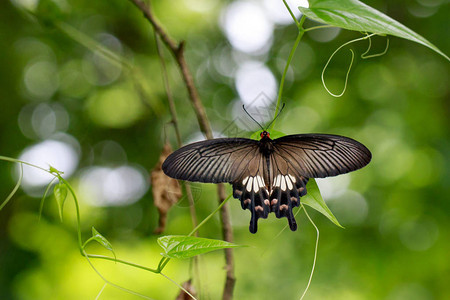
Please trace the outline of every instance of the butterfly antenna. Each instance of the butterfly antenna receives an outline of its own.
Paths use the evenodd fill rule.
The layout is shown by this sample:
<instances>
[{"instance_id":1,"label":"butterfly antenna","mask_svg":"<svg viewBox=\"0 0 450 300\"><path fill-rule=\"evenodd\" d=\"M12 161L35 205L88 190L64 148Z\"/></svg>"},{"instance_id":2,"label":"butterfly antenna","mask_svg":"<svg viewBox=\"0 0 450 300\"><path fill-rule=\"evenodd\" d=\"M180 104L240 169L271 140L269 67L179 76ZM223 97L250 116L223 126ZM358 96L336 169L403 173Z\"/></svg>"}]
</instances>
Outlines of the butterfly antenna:
<instances>
[{"instance_id":1,"label":"butterfly antenna","mask_svg":"<svg viewBox=\"0 0 450 300\"><path fill-rule=\"evenodd\" d=\"M243 109L251 119L255 122L260 126L263 131L264 129L259 122L254 119L251 115L251 113L250 115L246 109L245 110L245 105L241 106L243 107Z\"/></svg>"},{"instance_id":2,"label":"butterfly antenna","mask_svg":"<svg viewBox=\"0 0 450 300\"><path fill-rule=\"evenodd\" d=\"M272 125L272 123L276 120L283 110L285 106L285 104L284 102L280 110L273 120L271 122L267 127L267 128L271 127L269 126Z\"/></svg>"}]
</instances>

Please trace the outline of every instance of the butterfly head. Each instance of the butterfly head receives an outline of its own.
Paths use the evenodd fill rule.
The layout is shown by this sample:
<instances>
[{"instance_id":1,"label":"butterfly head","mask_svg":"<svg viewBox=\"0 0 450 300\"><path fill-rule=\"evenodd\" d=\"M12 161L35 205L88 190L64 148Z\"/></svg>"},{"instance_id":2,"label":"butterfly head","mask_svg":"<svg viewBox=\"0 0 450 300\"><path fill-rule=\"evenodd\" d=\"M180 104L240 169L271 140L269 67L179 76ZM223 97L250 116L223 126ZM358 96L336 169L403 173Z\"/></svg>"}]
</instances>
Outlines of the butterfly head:
<instances>
[{"instance_id":1,"label":"butterfly head","mask_svg":"<svg viewBox=\"0 0 450 300\"><path fill-rule=\"evenodd\" d=\"M265 130L260 133L260 137L261 139L265 138L269 138L270 140L270 133Z\"/></svg>"}]
</instances>

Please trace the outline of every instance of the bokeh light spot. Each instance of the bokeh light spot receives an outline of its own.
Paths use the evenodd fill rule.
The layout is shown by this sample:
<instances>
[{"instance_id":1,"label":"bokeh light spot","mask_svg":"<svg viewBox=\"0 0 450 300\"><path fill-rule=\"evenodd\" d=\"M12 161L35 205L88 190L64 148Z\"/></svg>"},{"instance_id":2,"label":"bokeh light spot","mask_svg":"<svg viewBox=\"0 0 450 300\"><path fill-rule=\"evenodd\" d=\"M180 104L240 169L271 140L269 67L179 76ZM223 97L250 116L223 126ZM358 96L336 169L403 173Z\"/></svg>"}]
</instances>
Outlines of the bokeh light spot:
<instances>
[{"instance_id":1,"label":"bokeh light spot","mask_svg":"<svg viewBox=\"0 0 450 300\"><path fill-rule=\"evenodd\" d=\"M49 61L38 61L32 63L26 67L24 76L24 80L25 86L28 92L31 96L39 99L39 100L51 98L58 88L59 85L58 72L57 66L53 63Z\"/></svg>"},{"instance_id":2,"label":"bokeh light spot","mask_svg":"<svg viewBox=\"0 0 450 300\"><path fill-rule=\"evenodd\" d=\"M282 1L264 0L263 2L266 13L269 18L274 22L278 24L284 24L282 25L293 23L294 21L286 7ZM298 19L301 14L297 7L300 6L304 7L308 7L309 5L308 1L288 0L287 3L291 9L295 17Z\"/></svg>"},{"instance_id":3,"label":"bokeh light spot","mask_svg":"<svg viewBox=\"0 0 450 300\"><path fill-rule=\"evenodd\" d=\"M348 190L339 197L337 198L333 198L327 201L331 209L339 221L343 226L350 225L357 225L363 223L366 218L368 214L369 207L367 202L365 198L359 193L351 190Z\"/></svg>"},{"instance_id":4,"label":"bokeh light spot","mask_svg":"<svg viewBox=\"0 0 450 300\"><path fill-rule=\"evenodd\" d=\"M39 166L48 170L50 165L51 166L63 172L65 177L66 178L72 175L78 165L79 157L78 153L75 147L68 143L56 140L46 140L42 142L26 148L19 157L20 160ZM47 184L55 177L39 169L25 165L23 167L23 179L22 184L25 190L30 189L41 187Z\"/></svg>"},{"instance_id":5,"label":"bokeh light spot","mask_svg":"<svg viewBox=\"0 0 450 300\"><path fill-rule=\"evenodd\" d=\"M262 8L255 3L247 1L237 1L231 3L225 10L222 20L222 26L228 39L233 47L241 51L249 53L261 51L265 48L268 49L272 39L273 31L273 24L266 16Z\"/></svg>"},{"instance_id":6,"label":"bokeh light spot","mask_svg":"<svg viewBox=\"0 0 450 300\"><path fill-rule=\"evenodd\" d=\"M242 101L246 105L261 106L262 103L257 102L261 99L267 100L268 98L272 102L275 100L277 91L277 85L275 77L269 69L262 63L254 61L249 61L242 64L237 71L236 76L236 88ZM264 98L259 97L261 93L264 94ZM263 104L267 105L267 103Z\"/></svg>"},{"instance_id":7,"label":"bokeh light spot","mask_svg":"<svg viewBox=\"0 0 450 300\"><path fill-rule=\"evenodd\" d=\"M88 109L90 117L98 124L106 127L119 128L123 128L131 125L140 117L143 110L142 104L138 95L134 91L132 88L128 89L124 87L115 87L107 90L101 91L93 95L88 101Z\"/></svg>"},{"instance_id":8,"label":"bokeh light spot","mask_svg":"<svg viewBox=\"0 0 450 300\"><path fill-rule=\"evenodd\" d=\"M122 166L117 168L95 167L90 168L84 171L80 179L80 193L85 201L95 206L119 206L131 204L137 201L144 195L148 188L147 178L143 174L141 170L137 168L129 166Z\"/></svg>"},{"instance_id":9,"label":"bokeh light spot","mask_svg":"<svg viewBox=\"0 0 450 300\"><path fill-rule=\"evenodd\" d=\"M430 220L417 220L415 221L410 221L406 222L400 226L399 235L400 239L405 246L409 249L415 251L424 251L428 249L433 246L439 236L439 232L438 227L434 221Z\"/></svg>"},{"instance_id":10,"label":"bokeh light spot","mask_svg":"<svg viewBox=\"0 0 450 300\"><path fill-rule=\"evenodd\" d=\"M83 73L89 82L94 85L102 86L110 84L119 78L122 72L122 65L107 58L101 51L88 52L83 61L82 66ZM119 56L123 55L123 47L121 43L117 38L109 34L103 33L98 36L99 42L108 49Z\"/></svg>"}]
</instances>

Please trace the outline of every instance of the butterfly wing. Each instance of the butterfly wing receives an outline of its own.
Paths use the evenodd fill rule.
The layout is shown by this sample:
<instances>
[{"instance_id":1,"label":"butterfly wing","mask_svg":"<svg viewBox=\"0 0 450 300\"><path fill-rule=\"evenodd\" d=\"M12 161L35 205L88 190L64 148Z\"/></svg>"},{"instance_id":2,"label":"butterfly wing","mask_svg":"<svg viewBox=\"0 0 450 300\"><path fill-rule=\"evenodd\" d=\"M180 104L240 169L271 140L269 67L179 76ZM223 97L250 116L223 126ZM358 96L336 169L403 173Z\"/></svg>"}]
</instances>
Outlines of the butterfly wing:
<instances>
[{"instance_id":1,"label":"butterfly wing","mask_svg":"<svg viewBox=\"0 0 450 300\"><path fill-rule=\"evenodd\" d=\"M300 134L298 135L289 135L274 140L274 154L278 159L282 159L289 162L290 167L296 170L302 175L306 177L321 178L347 173L362 168L370 162L371 158L371 153L364 145L350 138L336 135L316 134Z\"/></svg>"},{"instance_id":2,"label":"butterfly wing","mask_svg":"<svg viewBox=\"0 0 450 300\"><path fill-rule=\"evenodd\" d=\"M258 147L258 142L254 140L241 138L221 138L219 139L214 139L193 143L185 146L172 153L165 161L162 166L164 173L173 178L181 180L194 181L209 183L233 182L242 175L242 167L249 159L253 158Z\"/></svg>"},{"instance_id":3,"label":"butterfly wing","mask_svg":"<svg viewBox=\"0 0 450 300\"><path fill-rule=\"evenodd\" d=\"M233 184L233 196L241 201L242 208L250 210L252 215L249 230L254 234L257 230L257 222L259 218L266 218L270 212L274 212L277 218L287 217L291 231L297 230L297 225L291 209L300 205L300 197L306 195L306 184L309 178L319 178L338 175L362 168L371 161L371 153L364 145L352 139L340 136L319 134L303 134L286 136L265 142L272 150L269 154L263 151L262 141L239 138L216 139L193 143L179 149L170 155L163 164L162 169L170 177L182 180L195 181L214 183L227 182Z\"/></svg>"},{"instance_id":4,"label":"butterfly wing","mask_svg":"<svg viewBox=\"0 0 450 300\"><path fill-rule=\"evenodd\" d=\"M369 163L371 159L371 153L364 145L350 138L335 135L315 134L302 134L298 135L289 135L273 140L273 147L274 151L271 155L271 166L273 169L273 182L271 187L270 200L271 211L273 211L278 218L287 217L291 230L296 230L297 226L292 211L293 207L299 206L300 201L300 197L306 195L306 184L309 178L320 178L347 173L363 167Z\"/></svg>"},{"instance_id":5,"label":"butterfly wing","mask_svg":"<svg viewBox=\"0 0 450 300\"><path fill-rule=\"evenodd\" d=\"M187 145L172 153L163 164L162 168L165 174L175 179L213 183L227 182L233 184L233 196L241 201L241 205L243 209L249 209L252 215L249 228L252 233L257 232L257 220L261 217L266 219L270 211L269 199L269 194L264 179L264 159L259 149L259 141L240 138L223 138L203 141Z\"/></svg>"}]
</instances>

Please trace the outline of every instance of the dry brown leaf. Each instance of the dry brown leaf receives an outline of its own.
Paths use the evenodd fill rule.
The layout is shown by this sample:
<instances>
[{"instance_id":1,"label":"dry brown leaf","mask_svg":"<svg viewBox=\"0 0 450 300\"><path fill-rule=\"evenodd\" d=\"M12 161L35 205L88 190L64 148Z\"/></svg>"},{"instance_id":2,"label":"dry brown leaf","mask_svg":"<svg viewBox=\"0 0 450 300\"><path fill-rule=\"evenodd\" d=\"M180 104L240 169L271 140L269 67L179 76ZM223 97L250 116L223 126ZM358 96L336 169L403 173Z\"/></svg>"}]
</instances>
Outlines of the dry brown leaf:
<instances>
[{"instance_id":1,"label":"dry brown leaf","mask_svg":"<svg viewBox=\"0 0 450 300\"><path fill-rule=\"evenodd\" d=\"M183 283L182 287L195 297L196 297L196 292L195 288L192 284L191 279L189 279L189 280ZM183 290L180 290L180 292L176 299L177 300L189 300L193 299Z\"/></svg>"},{"instance_id":2,"label":"dry brown leaf","mask_svg":"<svg viewBox=\"0 0 450 300\"><path fill-rule=\"evenodd\" d=\"M164 174L162 170L162 164L172 151L170 146L167 142L164 146L160 156L158 164L154 168L151 173L151 178L152 192L154 201L154 205L158 208L159 216L159 223L158 227L155 231L156 235L162 233L165 229L167 217L167 214L171 207L178 202L182 195L181 188L177 180L171 178Z\"/></svg>"}]
</instances>

